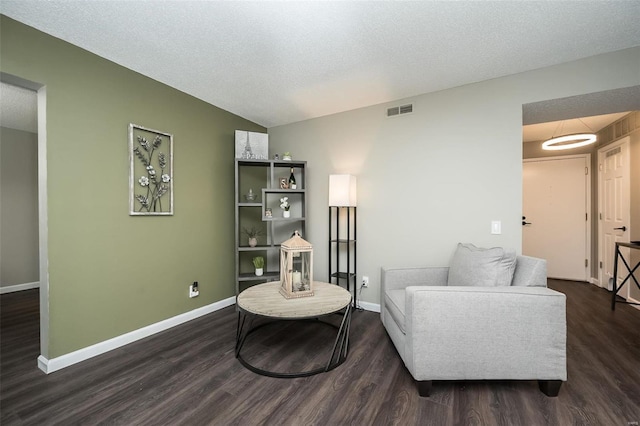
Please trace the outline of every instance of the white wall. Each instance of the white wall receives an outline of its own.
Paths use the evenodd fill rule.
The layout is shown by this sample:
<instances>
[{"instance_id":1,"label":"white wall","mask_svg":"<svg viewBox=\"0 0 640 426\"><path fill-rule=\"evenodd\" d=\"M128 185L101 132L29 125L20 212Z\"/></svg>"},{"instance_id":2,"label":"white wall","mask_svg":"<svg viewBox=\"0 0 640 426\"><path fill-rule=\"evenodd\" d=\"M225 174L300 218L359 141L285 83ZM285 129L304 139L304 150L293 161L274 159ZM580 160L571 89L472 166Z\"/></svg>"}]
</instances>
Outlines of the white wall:
<instances>
[{"instance_id":1,"label":"white wall","mask_svg":"<svg viewBox=\"0 0 640 426\"><path fill-rule=\"evenodd\" d=\"M269 129L271 153L290 151L295 159L308 160L309 208L307 238L315 247L314 276L321 280L327 280L328 222L328 175L334 173L352 173L358 177L358 275L370 275L370 287L362 291L361 299L379 304L379 274L381 266L447 265L457 242L472 242L480 246L506 246L521 250L522 170L522 104L638 85L640 81L640 48L634 48L529 72L324 117ZM414 102L414 113L394 118L385 118L386 107ZM502 220L502 235L490 235L491 220Z\"/></svg>"}]
</instances>

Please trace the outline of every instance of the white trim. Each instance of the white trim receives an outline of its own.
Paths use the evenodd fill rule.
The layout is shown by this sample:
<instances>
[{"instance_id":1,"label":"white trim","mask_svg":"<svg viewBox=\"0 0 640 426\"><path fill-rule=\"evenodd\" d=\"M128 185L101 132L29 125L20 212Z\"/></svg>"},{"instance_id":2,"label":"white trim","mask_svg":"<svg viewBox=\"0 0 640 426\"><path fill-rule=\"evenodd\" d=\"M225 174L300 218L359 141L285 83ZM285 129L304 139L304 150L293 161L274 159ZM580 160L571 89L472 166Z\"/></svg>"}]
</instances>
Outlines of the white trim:
<instances>
[{"instance_id":1,"label":"white trim","mask_svg":"<svg viewBox=\"0 0 640 426\"><path fill-rule=\"evenodd\" d=\"M380 309L380 304L378 304L367 302L360 301L359 304L362 309L369 311L380 313L381 307Z\"/></svg>"},{"instance_id":2,"label":"white trim","mask_svg":"<svg viewBox=\"0 0 640 426\"><path fill-rule=\"evenodd\" d=\"M38 367L43 371L48 374L110 351L142 339L184 323L208 314L235 304L236 300L235 296L228 298L211 304L173 317L107 340L75 351L52 359L48 359L41 354L38 358Z\"/></svg>"},{"instance_id":3,"label":"white trim","mask_svg":"<svg viewBox=\"0 0 640 426\"><path fill-rule=\"evenodd\" d=\"M30 283L26 283L7 286L0 287L0 294L2 294L21 291L30 289L39 288L40 286L40 282L32 282Z\"/></svg>"},{"instance_id":4,"label":"white trim","mask_svg":"<svg viewBox=\"0 0 640 426\"><path fill-rule=\"evenodd\" d=\"M588 282L599 287L602 287L600 283L598 278L594 277L591 277Z\"/></svg>"},{"instance_id":5,"label":"white trim","mask_svg":"<svg viewBox=\"0 0 640 426\"><path fill-rule=\"evenodd\" d=\"M48 173L47 150L47 90L46 86L40 86L37 92L38 105L37 108L38 130L38 181L39 217L39 271L40 289L39 293L40 309L40 351L42 355L49 356L49 270L48 265L49 261L48 252Z\"/></svg>"}]
</instances>

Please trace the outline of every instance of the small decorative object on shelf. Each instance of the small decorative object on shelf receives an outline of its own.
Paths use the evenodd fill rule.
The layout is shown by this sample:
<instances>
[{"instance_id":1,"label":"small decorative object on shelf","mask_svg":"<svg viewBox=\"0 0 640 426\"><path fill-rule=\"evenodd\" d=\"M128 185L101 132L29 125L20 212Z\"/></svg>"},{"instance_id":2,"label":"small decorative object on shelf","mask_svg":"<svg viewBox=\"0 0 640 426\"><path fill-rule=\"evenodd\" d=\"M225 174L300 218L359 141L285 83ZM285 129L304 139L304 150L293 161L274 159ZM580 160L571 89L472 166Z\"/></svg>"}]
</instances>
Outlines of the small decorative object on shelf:
<instances>
[{"instance_id":1,"label":"small decorative object on shelf","mask_svg":"<svg viewBox=\"0 0 640 426\"><path fill-rule=\"evenodd\" d=\"M288 181L286 177L283 177L279 179L279 183L280 189L289 189L289 186Z\"/></svg>"},{"instance_id":2,"label":"small decorative object on shelf","mask_svg":"<svg viewBox=\"0 0 640 426\"><path fill-rule=\"evenodd\" d=\"M246 201L251 202L255 200L256 199L256 195L253 191L251 187L248 192L244 197L245 197Z\"/></svg>"},{"instance_id":3,"label":"small decorative object on shelf","mask_svg":"<svg viewBox=\"0 0 640 426\"><path fill-rule=\"evenodd\" d=\"M290 217L290 205L288 201L288 197L284 197L280 199L280 208L283 209L283 217L288 218Z\"/></svg>"},{"instance_id":4,"label":"small decorative object on shelf","mask_svg":"<svg viewBox=\"0 0 640 426\"><path fill-rule=\"evenodd\" d=\"M291 168L291 173L288 182L288 187L293 190L297 189L296 180L294 174L294 170L295 169Z\"/></svg>"},{"instance_id":5,"label":"small decorative object on shelf","mask_svg":"<svg viewBox=\"0 0 640 426\"><path fill-rule=\"evenodd\" d=\"M290 152L285 152L282 159L285 161L291 161L292 159Z\"/></svg>"},{"instance_id":6,"label":"small decorative object on shelf","mask_svg":"<svg viewBox=\"0 0 640 426\"><path fill-rule=\"evenodd\" d=\"M247 235L248 239L248 245L251 247L255 247L257 244L257 237L261 235L262 235L262 231L256 227L252 226L251 228L247 229L248 228L243 228L244 233Z\"/></svg>"},{"instance_id":7,"label":"small decorative object on shelf","mask_svg":"<svg viewBox=\"0 0 640 426\"><path fill-rule=\"evenodd\" d=\"M266 208L265 211L265 217L268 218L272 218L272 209L270 208Z\"/></svg>"},{"instance_id":8,"label":"small decorative object on shelf","mask_svg":"<svg viewBox=\"0 0 640 426\"><path fill-rule=\"evenodd\" d=\"M300 237L296 230L293 237L281 244L280 267L280 279L281 283L280 292L286 299L313 296L313 248L311 244Z\"/></svg>"},{"instance_id":9,"label":"small decorative object on shelf","mask_svg":"<svg viewBox=\"0 0 640 426\"><path fill-rule=\"evenodd\" d=\"M278 161L280 158L279 159L279 154L275 153L277 154L274 154L274 160Z\"/></svg>"},{"instance_id":10,"label":"small decorative object on shelf","mask_svg":"<svg viewBox=\"0 0 640 426\"><path fill-rule=\"evenodd\" d=\"M257 256L252 259L255 269L255 275L258 276L262 276L264 272L264 258L261 256Z\"/></svg>"}]
</instances>

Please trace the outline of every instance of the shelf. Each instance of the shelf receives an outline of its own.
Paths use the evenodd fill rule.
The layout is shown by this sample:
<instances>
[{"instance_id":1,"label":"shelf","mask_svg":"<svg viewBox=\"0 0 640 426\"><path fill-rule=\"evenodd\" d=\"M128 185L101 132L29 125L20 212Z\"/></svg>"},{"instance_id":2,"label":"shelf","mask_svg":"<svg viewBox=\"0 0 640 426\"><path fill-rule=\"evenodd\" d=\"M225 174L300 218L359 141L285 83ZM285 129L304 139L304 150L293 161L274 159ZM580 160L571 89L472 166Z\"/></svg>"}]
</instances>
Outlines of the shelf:
<instances>
[{"instance_id":1,"label":"shelf","mask_svg":"<svg viewBox=\"0 0 640 426\"><path fill-rule=\"evenodd\" d=\"M280 279L280 275L279 272L266 272L261 276L257 276L253 273L243 273L238 276L238 281L276 281Z\"/></svg>"},{"instance_id":2,"label":"shelf","mask_svg":"<svg viewBox=\"0 0 640 426\"><path fill-rule=\"evenodd\" d=\"M357 275L355 273L337 272L333 273L331 275L332 278L347 279L353 278Z\"/></svg>"},{"instance_id":3,"label":"shelf","mask_svg":"<svg viewBox=\"0 0 640 426\"><path fill-rule=\"evenodd\" d=\"M268 167L272 165L275 167L292 167L301 168L306 166L306 161L284 160L260 159L236 159L239 165L244 166L249 166Z\"/></svg>"},{"instance_id":4,"label":"shelf","mask_svg":"<svg viewBox=\"0 0 640 426\"><path fill-rule=\"evenodd\" d=\"M269 222L274 221L304 221L307 219L304 217L291 217L287 218L281 217L269 217L263 216L261 220Z\"/></svg>"},{"instance_id":5,"label":"shelf","mask_svg":"<svg viewBox=\"0 0 640 426\"><path fill-rule=\"evenodd\" d=\"M250 202L252 203L246 202L237 203L239 207L262 207L262 203L260 202Z\"/></svg>"},{"instance_id":6,"label":"shelf","mask_svg":"<svg viewBox=\"0 0 640 426\"><path fill-rule=\"evenodd\" d=\"M272 250L278 250L280 249L280 245L276 245L272 246L257 246L253 247L247 246L242 246L238 247L238 251L244 252Z\"/></svg>"},{"instance_id":7,"label":"shelf","mask_svg":"<svg viewBox=\"0 0 640 426\"><path fill-rule=\"evenodd\" d=\"M329 271L329 281L339 285L346 286L347 290L353 293L353 306L358 307L357 275L356 212L356 206L351 207L329 206L329 257L328 261ZM343 215L339 212L343 209L347 209L348 214ZM340 234L340 230L347 231Z\"/></svg>"},{"instance_id":8,"label":"shelf","mask_svg":"<svg viewBox=\"0 0 640 426\"><path fill-rule=\"evenodd\" d=\"M273 189L265 188L261 190L265 193L298 193L303 194L307 191L304 189Z\"/></svg>"}]
</instances>

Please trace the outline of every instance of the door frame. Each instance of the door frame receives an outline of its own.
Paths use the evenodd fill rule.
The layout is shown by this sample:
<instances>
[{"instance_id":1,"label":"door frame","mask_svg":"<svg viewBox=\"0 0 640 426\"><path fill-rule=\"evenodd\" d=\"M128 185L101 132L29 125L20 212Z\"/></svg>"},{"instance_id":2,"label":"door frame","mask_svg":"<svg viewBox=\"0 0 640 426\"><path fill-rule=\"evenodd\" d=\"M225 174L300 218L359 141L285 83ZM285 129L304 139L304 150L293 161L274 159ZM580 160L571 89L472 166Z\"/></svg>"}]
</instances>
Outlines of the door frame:
<instances>
[{"instance_id":1,"label":"door frame","mask_svg":"<svg viewBox=\"0 0 640 426\"><path fill-rule=\"evenodd\" d=\"M39 236L39 292L40 342L40 355L37 360L39 369L48 372L41 360L49 358L49 313L50 309L49 296L49 266L48 243L48 194L47 143L47 90L46 85L0 71L0 81L37 92L37 121L38 131L37 135L38 145L38 196Z\"/></svg>"},{"instance_id":2,"label":"door frame","mask_svg":"<svg viewBox=\"0 0 640 426\"><path fill-rule=\"evenodd\" d=\"M610 150L619 146L626 146L627 157L625 166L627 170L626 176L624 184L627 190L626 195L629 200L631 196L630 163L630 137L626 136L612 142L597 149L598 191L597 195L598 199L598 275L596 284L600 287L608 289L608 280L603 278L604 268L600 266L604 261L604 240L602 220L600 219L603 209L603 177L600 168L604 159L605 152ZM631 233L631 221L630 220L628 226L629 240ZM628 217L631 218L631 205L629 202L629 208Z\"/></svg>"},{"instance_id":3,"label":"door frame","mask_svg":"<svg viewBox=\"0 0 640 426\"><path fill-rule=\"evenodd\" d=\"M585 281L589 282L593 280L591 272L592 258L592 222L593 210L591 191L592 186L590 177L592 172L591 155L590 153L586 153L582 154L576 154L542 157L538 157L523 159L523 163L531 162L550 161L555 161L573 159L585 159L585 189L586 193L585 202L585 207L587 214L585 225L585 257L588 264L585 268Z\"/></svg>"}]
</instances>

